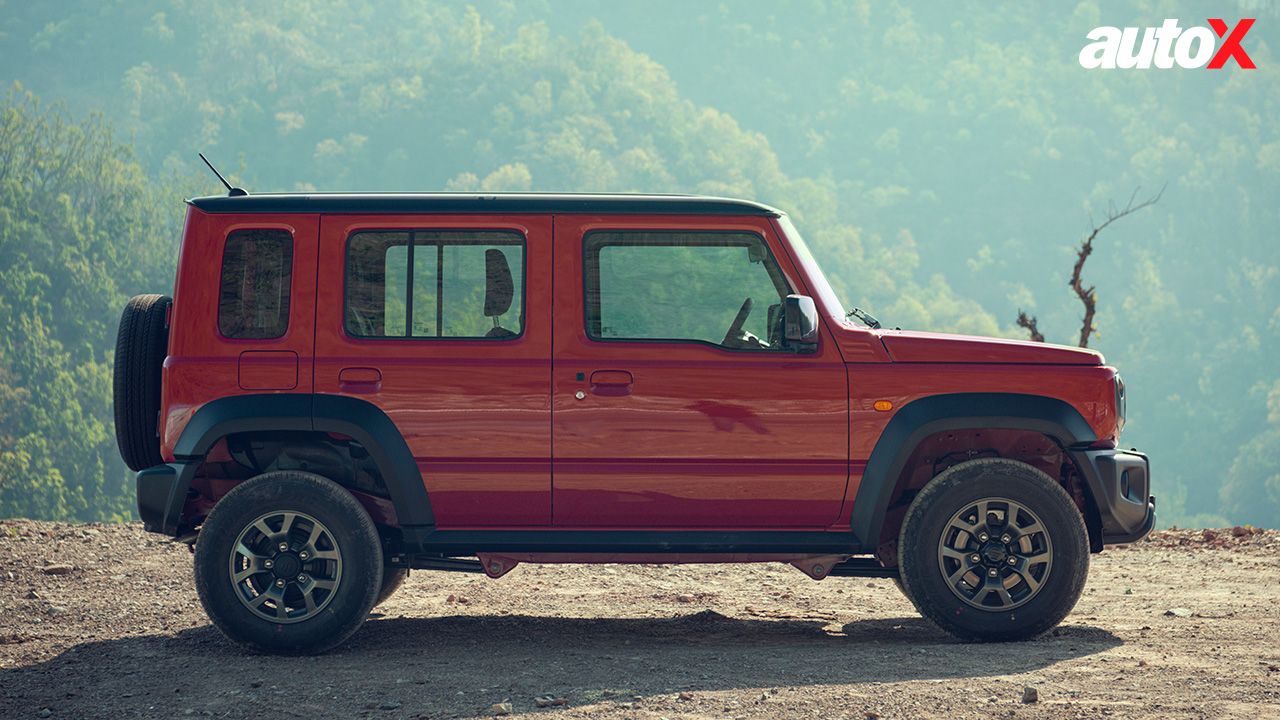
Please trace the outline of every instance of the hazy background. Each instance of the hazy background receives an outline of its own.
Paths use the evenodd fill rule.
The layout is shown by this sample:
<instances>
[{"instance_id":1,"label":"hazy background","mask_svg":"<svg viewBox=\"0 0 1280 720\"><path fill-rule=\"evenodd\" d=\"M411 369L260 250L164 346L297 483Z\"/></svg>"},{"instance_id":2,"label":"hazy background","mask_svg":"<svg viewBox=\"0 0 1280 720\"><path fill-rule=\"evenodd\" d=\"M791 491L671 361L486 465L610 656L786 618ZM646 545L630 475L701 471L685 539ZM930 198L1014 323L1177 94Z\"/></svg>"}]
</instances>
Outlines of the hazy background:
<instances>
[{"instance_id":1,"label":"hazy background","mask_svg":"<svg viewBox=\"0 0 1280 720\"><path fill-rule=\"evenodd\" d=\"M846 303L868 309L890 326L1022 337L1012 322L1019 307L1035 313L1049 341L1075 342L1081 307L1066 285L1077 244L1110 202L1167 187L1161 203L1104 231L1084 276L1099 289L1096 346L1124 373L1129 389L1129 426L1123 441L1151 452L1163 525L1280 524L1280 11L1264 2L953 3L769 1L759 2L392 2L74 1L31 3L0 0L0 80L10 87L0 124L0 516L132 518L132 481L117 457L111 425L110 365L118 312L128 295L170 290L184 196L220 190L195 162L201 149L252 191L307 189L684 191L750 197L791 212ZM1243 44L1260 69L1088 72L1076 63L1086 32L1098 25L1157 25L1168 16L1192 25L1259 17Z\"/></svg>"}]
</instances>

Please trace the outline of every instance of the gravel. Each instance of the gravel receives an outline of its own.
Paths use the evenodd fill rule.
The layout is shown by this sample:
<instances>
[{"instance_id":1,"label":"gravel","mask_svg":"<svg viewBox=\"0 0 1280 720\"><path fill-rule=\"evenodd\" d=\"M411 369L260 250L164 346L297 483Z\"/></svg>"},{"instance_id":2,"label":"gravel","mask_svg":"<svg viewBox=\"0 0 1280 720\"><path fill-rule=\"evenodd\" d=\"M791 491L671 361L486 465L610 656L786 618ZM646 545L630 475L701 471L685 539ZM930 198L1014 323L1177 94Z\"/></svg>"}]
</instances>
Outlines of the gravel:
<instances>
[{"instance_id":1,"label":"gravel","mask_svg":"<svg viewBox=\"0 0 1280 720\"><path fill-rule=\"evenodd\" d=\"M1094 556L1085 595L1065 624L1033 642L1002 645L961 645L922 620L889 580L830 578L819 583L782 564L687 566L521 566L499 581L469 574L417 571L348 644L325 656L280 658L247 654L211 628L193 591L189 550L131 525L86 525L10 520L0 524L0 718L234 717L479 718L505 711L515 718L915 718L1275 717L1280 714L1280 533L1250 529L1160 531L1145 541ZM44 569L64 564L74 569L61 575Z\"/></svg>"}]
</instances>

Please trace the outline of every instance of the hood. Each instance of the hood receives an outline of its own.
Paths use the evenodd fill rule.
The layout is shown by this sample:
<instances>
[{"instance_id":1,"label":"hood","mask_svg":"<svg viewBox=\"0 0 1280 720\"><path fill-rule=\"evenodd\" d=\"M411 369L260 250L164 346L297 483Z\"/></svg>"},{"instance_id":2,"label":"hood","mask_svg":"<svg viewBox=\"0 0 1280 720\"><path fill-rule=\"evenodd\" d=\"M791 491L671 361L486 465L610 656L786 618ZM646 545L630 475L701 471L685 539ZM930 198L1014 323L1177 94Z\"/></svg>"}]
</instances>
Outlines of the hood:
<instances>
[{"instance_id":1,"label":"hood","mask_svg":"<svg viewBox=\"0 0 1280 720\"><path fill-rule=\"evenodd\" d=\"M1096 351L1074 347L1026 341L937 333L892 330L881 332L881 339L892 360L896 362L931 363L961 363L1103 365L1104 361L1102 354Z\"/></svg>"}]
</instances>

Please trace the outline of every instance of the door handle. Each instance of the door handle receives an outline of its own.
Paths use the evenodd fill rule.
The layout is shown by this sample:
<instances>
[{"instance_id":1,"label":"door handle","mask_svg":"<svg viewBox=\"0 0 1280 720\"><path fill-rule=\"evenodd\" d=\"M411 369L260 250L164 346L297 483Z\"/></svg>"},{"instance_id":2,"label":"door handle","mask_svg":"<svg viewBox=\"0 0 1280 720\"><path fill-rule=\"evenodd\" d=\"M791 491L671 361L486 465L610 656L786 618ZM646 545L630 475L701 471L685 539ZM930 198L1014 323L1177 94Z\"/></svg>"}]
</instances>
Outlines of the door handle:
<instances>
[{"instance_id":1,"label":"door handle","mask_svg":"<svg viewBox=\"0 0 1280 720\"><path fill-rule=\"evenodd\" d=\"M591 393L602 396L623 396L631 394L634 378L630 372L619 370L598 370L591 373L590 380Z\"/></svg>"},{"instance_id":2,"label":"door handle","mask_svg":"<svg viewBox=\"0 0 1280 720\"><path fill-rule=\"evenodd\" d=\"M360 394L367 393L375 393L380 391L382 377L379 369L368 367L348 367L340 370L338 375L339 389L345 392Z\"/></svg>"}]
</instances>

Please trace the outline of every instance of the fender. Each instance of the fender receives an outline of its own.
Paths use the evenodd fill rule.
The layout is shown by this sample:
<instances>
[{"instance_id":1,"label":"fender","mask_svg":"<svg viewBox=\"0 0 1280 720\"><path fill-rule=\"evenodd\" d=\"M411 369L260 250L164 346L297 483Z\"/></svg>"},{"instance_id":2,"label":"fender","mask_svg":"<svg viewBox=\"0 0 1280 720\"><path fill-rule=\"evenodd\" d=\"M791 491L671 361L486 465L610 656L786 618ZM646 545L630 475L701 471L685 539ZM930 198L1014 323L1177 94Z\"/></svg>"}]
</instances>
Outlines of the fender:
<instances>
[{"instance_id":1,"label":"fender","mask_svg":"<svg viewBox=\"0 0 1280 720\"><path fill-rule=\"evenodd\" d=\"M217 441L229 434L258 431L284 430L333 432L351 437L366 449L379 469L390 494L400 526L434 526L435 521L420 470L400 431L383 411L367 401L344 396L323 394L274 394L243 395L221 398L202 405L183 430L174 447L175 464L182 463L193 470L179 474L179 487L175 488L176 498L184 498L194 469Z\"/></svg>"},{"instance_id":2,"label":"fender","mask_svg":"<svg viewBox=\"0 0 1280 720\"><path fill-rule=\"evenodd\" d=\"M943 431L966 429L1019 429L1039 432L1053 438L1065 449L1094 442L1097 438L1091 427L1074 407L1062 400L1034 395L1003 393L958 393L925 397L906 404L893 417L884 429L869 458L853 504L852 530L868 550L874 550L899 476L916 446L928 436Z\"/></svg>"}]
</instances>

